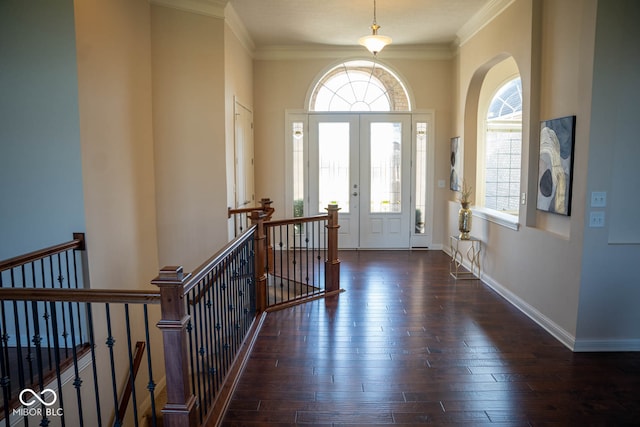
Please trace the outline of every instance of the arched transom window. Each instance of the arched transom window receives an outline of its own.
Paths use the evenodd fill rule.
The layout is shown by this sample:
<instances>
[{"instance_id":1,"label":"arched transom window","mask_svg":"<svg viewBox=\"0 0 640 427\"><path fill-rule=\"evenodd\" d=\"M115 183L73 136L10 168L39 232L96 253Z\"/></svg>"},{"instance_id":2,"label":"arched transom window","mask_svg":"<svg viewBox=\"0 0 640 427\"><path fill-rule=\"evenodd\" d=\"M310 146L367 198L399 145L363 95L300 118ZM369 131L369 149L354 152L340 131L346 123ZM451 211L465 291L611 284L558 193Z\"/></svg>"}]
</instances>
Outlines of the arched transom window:
<instances>
[{"instance_id":1,"label":"arched transom window","mask_svg":"<svg viewBox=\"0 0 640 427\"><path fill-rule=\"evenodd\" d=\"M410 111L411 107L406 89L397 76L390 70L378 63L365 60L358 60L343 63L331 69L321 78L314 89L310 98L309 110L333 112L347 111L356 112Z\"/></svg>"}]
</instances>

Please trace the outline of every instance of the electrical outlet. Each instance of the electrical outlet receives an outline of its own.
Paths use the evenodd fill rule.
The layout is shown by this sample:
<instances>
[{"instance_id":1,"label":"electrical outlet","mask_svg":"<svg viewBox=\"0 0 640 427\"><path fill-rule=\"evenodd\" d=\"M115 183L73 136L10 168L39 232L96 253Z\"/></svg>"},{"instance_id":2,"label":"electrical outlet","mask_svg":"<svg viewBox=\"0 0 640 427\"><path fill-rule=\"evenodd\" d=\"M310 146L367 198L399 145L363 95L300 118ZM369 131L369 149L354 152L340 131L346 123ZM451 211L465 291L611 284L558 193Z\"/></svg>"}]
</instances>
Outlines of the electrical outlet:
<instances>
[{"instance_id":1,"label":"electrical outlet","mask_svg":"<svg viewBox=\"0 0 640 427\"><path fill-rule=\"evenodd\" d=\"M605 226L605 212L603 211L595 211L590 213L589 227L592 228L600 228Z\"/></svg>"},{"instance_id":2,"label":"electrical outlet","mask_svg":"<svg viewBox=\"0 0 640 427\"><path fill-rule=\"evenodd\" d=\"M591 207L606 207L606 192L600 191L595 191L591 193Z\"/></svg>"}]
</instances>

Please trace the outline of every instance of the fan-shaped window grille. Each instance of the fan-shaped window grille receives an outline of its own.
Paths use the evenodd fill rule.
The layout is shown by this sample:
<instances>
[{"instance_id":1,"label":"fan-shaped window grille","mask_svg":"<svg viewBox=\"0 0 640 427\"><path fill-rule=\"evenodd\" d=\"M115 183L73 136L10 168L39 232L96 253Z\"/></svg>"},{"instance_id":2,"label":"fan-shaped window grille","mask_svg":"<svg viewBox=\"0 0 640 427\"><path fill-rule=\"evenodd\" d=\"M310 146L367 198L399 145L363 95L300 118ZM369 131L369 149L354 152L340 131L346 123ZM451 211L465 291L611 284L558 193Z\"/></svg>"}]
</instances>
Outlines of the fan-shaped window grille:
<instances>
[{"instance_id":1,"label":"fan-shaped window grille","mask_svg":"<svg viewBox=\"0 0 640 427\"><path fill-rule=\"evenodd\" d=\"M488 121L495 120L507 120L512 119L517 121L521 121L522 109L522 87L521 80L519 77L510 81L500 88L492 100L488 110L487 119Z\"/></svg>"},{"instance_id":2,"label":"fan-shaped window grille","mask_svg":"<svg viewBox=\"0 0 640 427\"><path fill-rule=\"evenodd\" d=\"M346 62L334 67L321 78L313 90L309 107L309 111L327 111L338 112L342 111L361 112L375 111L379 112L388 111L410 111L411 107L406 89L400 80L392 71L377 63L370 61L361 60Z\"/></svg>"}]
</instances>

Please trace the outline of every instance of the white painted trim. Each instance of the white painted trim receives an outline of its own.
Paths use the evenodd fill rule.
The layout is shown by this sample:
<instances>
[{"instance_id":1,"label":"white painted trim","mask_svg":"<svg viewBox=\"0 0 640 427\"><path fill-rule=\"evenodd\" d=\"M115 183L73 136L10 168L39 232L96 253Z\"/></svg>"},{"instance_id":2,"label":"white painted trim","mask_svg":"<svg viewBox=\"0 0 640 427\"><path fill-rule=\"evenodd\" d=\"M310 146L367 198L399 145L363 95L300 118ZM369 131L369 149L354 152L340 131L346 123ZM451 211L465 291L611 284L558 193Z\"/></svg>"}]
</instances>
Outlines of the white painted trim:
<instances>
[{"instance_id":1,"label":"white painted trim","mask_svg":"<svg viewBox=\"0 0 640 427\"><path fill-rule=\"evenodd\" d=\"M486 274L482 274L481 278L483 282L510 303L517 308L524 314L548 332L569 349L573 351L576 339L573 335L558 325L542 313L505 287Z\"/></svg>"},{"instance_id":2,"label":"white painted trim","mask_svg":"<svg viewBox=\"0 0 640 427\"><path fill-rule=\"evenodd\" d=\"M473 206L475 207L471 207L473 216L477 218L489 221L501 226L517 231L520 225L518 217L490 209L488 209L481 207L477 207Z\"/></svg>"},{"instance_id":3,"label":"white painted trim","mask_svg":"<svg viewBox=\"0 0 640 427\"><path fill-rule=\"evenodd\" d=\"M573 352L609 352L640 351L640 339L577 339L572 334L565 330L535 308L506 288L491 277L485 274L481 274L481 281L496 292L508 302L520 310L524 314L548 332L555 338ZM446 244L442 250L451 257L451 250ZM467 259L463 259L463 266L470 270L470 264Z\"/></svg>"},{"instance_id":4,"label":"white painted trim","mask_svg":"<svg viewBox=\"0 0 640 427\"><path fill-rule=\"evenodd\" d=\"M574 345L574 352L612 352L635 351L640 351L640 339L577 339Z\"/></svg>"},{"instance_id":5,"label":"white painted trim","mask_svg":"<svg viewBox=\"0 0 640 427\"><path fill-rule=\"evenodd\" d=\"M223 19L225 16L225 8L229 0L150 0L151 5L158 5L184 11Z\"/></svg>"},{"instance_id":6,"label":"white painted trim","mask_svg":"<svg viewBox=\"0 0 640 427\"><path fill-rule=\"evenodd\" d=\"M261 60L280 60L303 59L332 59L359 56L364 54L362 46L346 46L342 47L330 46L306 46L271 46L263 48L258 48L254 53L254 59ZM454 54L454 49L449 45L418 45L414 46L397 46L390 48L379 54L378 59L415 59L438 60L447 60L453 58Z\"/></svg>"},{"instance_id":7,"label":"white painted trim","mask_svg":"<svg viewBox=\"0 0 640 427\"><path fill-rule=\"evenodd\" d=\"M458 45L461 46L468 42L469 40L498 16L516 0L491 0L467 22L463 25L457 33Z\"/></svg>"}]
</instances>

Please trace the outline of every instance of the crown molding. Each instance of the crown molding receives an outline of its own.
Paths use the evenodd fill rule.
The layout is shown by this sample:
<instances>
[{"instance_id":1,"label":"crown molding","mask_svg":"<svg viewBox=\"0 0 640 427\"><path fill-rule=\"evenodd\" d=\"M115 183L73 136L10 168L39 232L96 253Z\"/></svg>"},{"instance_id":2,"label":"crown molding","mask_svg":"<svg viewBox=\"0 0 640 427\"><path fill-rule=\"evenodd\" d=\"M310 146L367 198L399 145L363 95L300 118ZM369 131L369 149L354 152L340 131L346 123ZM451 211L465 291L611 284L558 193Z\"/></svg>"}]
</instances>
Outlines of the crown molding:
<instances>
[{"instance_id":1,"label":"crown molding","mask_svg":"<svg viewBox=\"0 0 640 427\"><path fill-rule=\"evenodd\" d=\"M229 0L150 0L151 4L175 9L207 16L225 19L225 8Z\"/></svg>"},{"instance_id":2,"label":"crown molding","mask_svg":"<svg viewBox=\"0 0 640 427\"><path fill-rule=\"evenodd\" d=\"M456 34L457 36L457 45L460 46L464 45L468 41L513 3L516 1L514 0L491 0L468 21L464 24Z\"/></svg>"},{"instance_id":3,"label":"crown molding","mask_svg":"<svg viewBox=\"0 0 640 427\"><path fill-rule=\"evenodd\" d=\"M232 4L228 4L225 10L225 22L243 46L252 57L255 50L255 44L252 39L246 27L237 14Z\"/></svg>"},{"instance_id":4,"label":"crown molding","mask_svg":"<svg viewBox=\"0 0 640 427\"><path fill-rule=\"evenodd\" d=\"M259 60L283 60L306 59L332 59L350 57L373 56L361 46L347 46L341 47L320 45L316 46L304 45L306 46L271 46L263 48L259 48L254 51L254 59ZM435 60L447 60L453 58L454 52L451 45L417 45L405 46L398 45L387 47L384 51L378 54L378 58L383 59L412 59Z\"/></svg>"}]
</instances>

